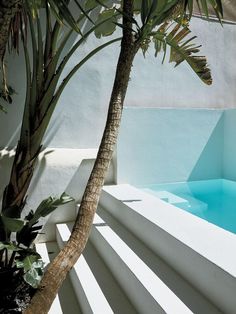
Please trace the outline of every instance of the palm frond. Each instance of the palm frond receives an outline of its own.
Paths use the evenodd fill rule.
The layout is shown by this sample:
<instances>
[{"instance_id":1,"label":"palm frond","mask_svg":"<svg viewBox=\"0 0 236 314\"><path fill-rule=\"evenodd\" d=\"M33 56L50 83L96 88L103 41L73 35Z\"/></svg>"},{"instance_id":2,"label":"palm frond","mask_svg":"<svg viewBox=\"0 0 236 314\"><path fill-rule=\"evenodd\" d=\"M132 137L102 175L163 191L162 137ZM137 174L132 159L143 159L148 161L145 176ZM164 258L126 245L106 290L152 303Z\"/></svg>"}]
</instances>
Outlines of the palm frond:
<instances>
[{"instance_id":1,"label":"palm frond","mask_svg":"<svg viewBox=\"0 0 236 314\"><path fill-rule=\"evenodd\" d=\"M176 67L184 61L186 61L193 70L204 83L208 85L212 85L212 79L210 70L207 64L206 56L198 55L201 45L196 45L193 41L197 36L189 37L189 35L191 32L188 26L182 26L181 24L177 24L169 33L163 31L159 29L153 36L153 40L155 45L156 54L162 50L164 51L164 55L166 54L166 50L169 45L170 49L170 57L169 62L175 62Z\"/></svg>"},{"instance_id":2,"label":"palm frond","mask_svg":"<svg viewBox=\"0 0 236 314\"><path fill-rule=\"evenodd\" d=\"M193 10L194 6L194 2L197 5L199 10L201 14L204 14L207 18L209 15L209 10L210 8L214 10L215 14L220 21L223 16L223 9L222 0L185 0L185 10L186 8L189 12L191 17Z\"/></svg>"}]
</instances>

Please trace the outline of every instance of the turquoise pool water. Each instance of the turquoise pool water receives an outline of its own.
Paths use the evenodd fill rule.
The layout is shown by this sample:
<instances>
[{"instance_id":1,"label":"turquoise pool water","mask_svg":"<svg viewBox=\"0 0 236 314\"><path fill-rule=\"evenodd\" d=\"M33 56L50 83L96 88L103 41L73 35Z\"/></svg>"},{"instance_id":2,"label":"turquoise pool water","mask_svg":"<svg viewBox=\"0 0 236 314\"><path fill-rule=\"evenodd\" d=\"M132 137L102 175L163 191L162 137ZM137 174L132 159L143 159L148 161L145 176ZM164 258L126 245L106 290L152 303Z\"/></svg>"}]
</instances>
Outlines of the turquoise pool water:
<instances>
[{"instance_id":1,"label":"turquoise pool water","mask_svg":"<svg viewBox=\"0 0 236 314\"><path fill-rule=\"evenodd\" d=\"M145 191L155 195L165 201L170 203L191 213L214 224L231 232L236 233L236 182L222 179L217 180L197 181L166 184L149 185L144 187Z\"/></svg>"}]
</instances>

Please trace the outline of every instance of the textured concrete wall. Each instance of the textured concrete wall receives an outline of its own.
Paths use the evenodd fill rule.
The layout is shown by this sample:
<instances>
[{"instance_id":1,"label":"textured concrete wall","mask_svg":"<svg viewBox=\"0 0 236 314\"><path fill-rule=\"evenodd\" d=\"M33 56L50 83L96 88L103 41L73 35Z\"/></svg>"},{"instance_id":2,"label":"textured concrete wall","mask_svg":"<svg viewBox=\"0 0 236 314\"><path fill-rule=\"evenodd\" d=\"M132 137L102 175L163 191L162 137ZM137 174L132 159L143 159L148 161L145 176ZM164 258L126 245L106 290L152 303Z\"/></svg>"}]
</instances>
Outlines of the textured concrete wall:
<instances>
[{"instance_id":1,"label":"textured concrete wall","mask_svg":"<svg viewBox=\"0 0 236 314\"><path fill-rule=\"evenodd\" d=\"M222 152L223 144L223 129L224 125L223 112L220 110L208 110L162 109L125 108L117 150L117 179L118 183L143 184L195 180L200 180L218 178L222 177L222 170L223 156Z\"/></svg>"}]
</instances>

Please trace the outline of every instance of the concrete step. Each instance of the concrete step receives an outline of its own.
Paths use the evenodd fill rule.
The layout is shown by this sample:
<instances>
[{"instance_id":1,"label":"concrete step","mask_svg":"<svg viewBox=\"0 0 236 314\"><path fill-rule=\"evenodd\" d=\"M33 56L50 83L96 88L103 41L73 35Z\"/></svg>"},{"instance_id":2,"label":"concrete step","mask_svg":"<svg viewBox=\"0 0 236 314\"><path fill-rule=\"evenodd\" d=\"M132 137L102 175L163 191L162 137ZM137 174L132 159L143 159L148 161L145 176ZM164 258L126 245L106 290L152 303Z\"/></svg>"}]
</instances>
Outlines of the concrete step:
<instances>
[{"instance_id":1,"label":"concrete step","mask_svg":"<svg viewBox=\"0 0 236 314\"><path fill-rule=\"evenodd\" d=\"M90 237L90 240L97 249L107 265L110 269L136 309L137 313L186 313L193 313L168 287L142 260L112 229L108 224L97 215L96 215L92 230Z\"/></svg>"},{"instance_id":2,"label":"concrete step","mask_svg":"<svg viewBox=\"0 0 236 314\"><path fill-rule=\"evenodd\" d=\"M200 314L205 313L212 314L219 313L218 309L214 306L208 300L174 269L168 264L159 256L150 249L146 244L141 241L131 232L123 225L118 222L109 212L101 207L99 207L97 211L99 215L119 236L143 261L179 298L195 313L199 313Z\"/></svg>"},{"instance_id":3,"label":"concrete step","mask_svg":"<svg viewBox=\"0 0 236 314\"><path fill-rule=\"evenodd\" d=\"M225 241L226 246L216 241L219 231L215 226L170 204L163 201L154 196L144 192L127 184L122 185L110 186L104 186L100 201L100 206L108 212L122 226L132 234L158 257L159 257L186 281L190 284L202 300L200 308L194 304L191 308L195 309L195 313L221 313L222 310L230 314L234 305L234 300L230 286L235 286L235 278L227 271L219 267L224 261L224 268L226 263L221 257L216 249L211 246L206 239L210 239L215 242L214 245L221 245L221 249L227 255L232 254L228 249L227 241L233 242L228 235L221 241ZM221 285L227 290L227 295L222 296ZM214 234L216 238L209 238L210 234ZM203 310L198 310L202 307Z\"/></svg>"},{"instance_id":4,"label":"concrete step","mask_svg":"<svg viewBox=\"0 0 236 314\"><path fill-rule=\"evenodd\" d=\"M111 271L125 294L130 300L134 308L121 309L122 305L117 299L116 309L113 313L154 313L174 313L193 313L163 282L132 250L97 214L96 216L90 236L90 241L98 251L107 266ZM78 270L76 280L80 281L80 285L87 299L91 298L93 303L96 298L99 287L95 277L91 278L91 271L87 263L86 270L82 269ZM61 238L65 237L63 243L68 239L70 230L72 228L72 224L63 224L57 225L57 233L62 234ZM93 313L106 313L106 309L102 305L94 304ZM87 279L83 282L80 277L81 271ZM83 309L83 313L90 313L87 309ZM83 301L80 300L81 308L83 308ZM83 265L86 259L82 257L82 262ZM72 275L75 281L75 274L73 271ZM98 294L102 293L101 289ZM85 288L89 285L88 289ZM78 289L76 292L79 293Z\"/></svg>"},{"instance_id":5,"label":"concrete step","mask_svg":"<svg viewBox=\"0 0 236 314\"><path fill-rule=\"evenodd\" d=\"M193 196L186 194L181 194L181 197L187 201L188 202L188 206L186 209L184 206L184 208L177 205L179 207L189 211L192 213L203 212L208 209L208 204L198 199Z\"/></svg>"},{"instance_id":6,"label":"concrete step","mask_svg":"<svg viewBox=\"0 0 236 314\"><path fill-rule=\"evenodd\" d=\"M177 195L171 192L163 190L164 191L158 191L152 190L148 188L141 189L150 194L155 196L160 199L168 203L178 207L184 210L189 211L192 213L195 213L204 211L208 209L208 204L204 202L201 201L193 196L189 194L183 193Z\"/></svg>"},{"instance_id":7,"label":"concrete step","mask_svg":"<svg viewBox=\"0 0 236 314\"><path fill-rule=\"evenodd\" d=\"M151 194L166 202L174 205L180 208L184 209L188 209L189 205L189 201L186 199L178 196L170 192L166 191L155 191L148 188L146 188L142 189L146 192Z\"/></svg>"},{"instance_id":8,"label":"concrete step","mask_svg":"<svg viewBox=\"0 0 236 314\"><path fill-rule=\"evenodd\" d=\"M66 278L62 286L59 291L59 292L54 301L49 312L49 314L82 314L82 312L77 301L77 299L72 285L69 279L70 278ZM59 251L59 248L56 242L50 242L46 243L39 243L35 244L36 250L41 256L46 265L44 266L46 267Z\"/></svg>"},{"instance_id":9,"label":"concrete step","mask_svg":"<svg viewBox=\"0 0 236 314\"><path fill-rule=\"evenodd\" d=\"M71 270L70 274L70 278L79 303L81 307L83 313L90 314L97 314L101 313L102 308L102 313L107 314L113 313L113 312L96 279L93 274L93 273L83 255L82 255ZM69 228L73 225L63 224L56 224L56 231L57 241L60 248L62 248L68 240L71 233Z\"/></svg>"}]
</instances>

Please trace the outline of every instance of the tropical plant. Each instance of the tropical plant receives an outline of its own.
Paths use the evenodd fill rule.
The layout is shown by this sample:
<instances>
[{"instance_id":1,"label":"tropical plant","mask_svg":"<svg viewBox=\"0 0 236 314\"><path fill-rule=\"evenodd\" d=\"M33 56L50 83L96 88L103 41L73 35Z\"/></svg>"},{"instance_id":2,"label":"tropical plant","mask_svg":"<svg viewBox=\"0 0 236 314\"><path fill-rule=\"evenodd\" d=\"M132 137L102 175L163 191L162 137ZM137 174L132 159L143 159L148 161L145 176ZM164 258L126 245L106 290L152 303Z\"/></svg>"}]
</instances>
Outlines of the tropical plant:
<instances>
[{"instance_id":1,"label":"tropical plant","mask_svg":"<svg viewBox=\"0 0 236 314\"><path fill-rule=\"evenodd\" d=\"M42 35L41 24L37 10L34 14L35 16L33 20L32 12L29 8L28 1L25 1L26 5L24 9L28 17L30 28L33 55L31 64L24 29L26 26L22 20L21 35L24 49L27 79L27 84L24 113L23 118L20 137L17 147L11 173L10 181L4 191L2 206L2 212L5 216L19 218L23 209L25 204L27 191L32 178L35 165L38 155L41 150L42 140L57 102L65 87L71 78L80 68L89 59L103 48L119 40L117 38L103 44L93 50L78 63L67 75L59 85L58 84L60 78L63 70L72 55L76 50L96 28L96 25L91 27L73 46L60 62L60 58L66 45L72 34L72 28L65 32L61 23L57 19L52 26L52 17L50 7L46 3L46 38L44 43ZM86 17L82 12L76 23L80 22ZM0 240L5 241L6 239L0 228ZM102 21L98 26L103 24L107 21Z\"/></svg>"},{"instance_id":2,"label":"tropical plant","mask_svg":"<svg viewBox=\"0 0 236 314\"><path fill-rule=\"evenodd\" d=\"M168 45L170 48L170 61L179 64L185 60L204 83L208 84L212 83L211 75L205 57L196 55L199 51L199 46L196 46L192 43L193 37L187 38L190 32L188 25L188 21L191 17L193 0L177 1L178 0L162 1L152 0L148 1L144 0L128 0L122 2L122 8L107 8L106 1L102 1L104 8L104 14L108 14L107 10L117 10L122 13L123 19L123 23L116 23L123 31L120 54L118 60L115 79L111 95L106 125L95 163L87 184L80 206L79 211L70 238L67 243L50 265L42 279L40 286L32 300L31 304L24 314L45 313L49 311L51 304L68 272L80 256L87 242L95 212L97 207L106 172L109 166L116 141L122 113L123 105L127 89L133 61L138 50L141 49L145 53L152 42L154 43L156 54L164 50L164 58L166 57ZM221 0L204 0L200 2L197 1L201 9L206 13L208 6L212 6L218 15L222 15ZM141 18L141 25L135 17L134 12L140 12ZM93 4L96 2L91 0L86 3ZM185 14L188 8L188 15Z\"/></svg>"},{"instance_id":3,"label":"tropical plant","mask_svg":"<svg viewBox=\"0 0 236 314\"><path fill-rule=\"evenodd\" d=\"M42 266L39 255L32 251L32 243L41 227L38 223L39 219L46 216L59 206L73 200L64 194L59 199L49 198L41 203L35 212L31 211L22 219L22 212L26 202L27 191L32 178L37 158L42 148L42 140L56 105L65 87L71 78L81 67L84 63L102 49L121 39L116 38L97 47L81 60L66 76L59 84L63 70L72 55L94 30L110 20L110 16L102 20L96 25L92 24L91 28L82 35L79 26L87 17L92 22L88 14L93 9L91 8L85 12L78 2L80 13L75 22L67 7L68 1L58 1L56 6L55 1L38 1L26 0L21 2L22 7L11 21L11 34L14 47L19 48L17 43L20 37L23 45L25 59L27 82L25 104L20 137L16 150L11 172L10 181L3 192L2 209L0 216L0 274L7 269L12 269L21 275L24 274L25 280L32 285L36 286L41 278L39 274ZM63 52L75 29L79 32L80 37L64 56ZM45 41L43 37L39 9L42 5L46 16L46 22ZM29 51L28 44L29 38L32 46L32 61ZM63 24L64 19L70 27L66 29ZM29 23L29 34L27 34L27 27ZM3 98L7 94L3 90ZM7 96L9 97L9 88Z\"/></svg>"},{"instance_id":4,"label":"tropical plant","mask_svg":"<svg viewBox=\"0 0 236 314\"><path fill-rule=\"evenodd\" d=\"M65 22L73 29L78 32L80 31L78 26L73 16L68 8L68 5L70 1L66 0L27 0L29 1L21 0L0 0L0 62L2 74L2 90L5 98L7 102L8 100L9 90L8 90L4 60L7 45L10 36L11 42L11 47L19 51L19 43L20 33L22 29L23 23L27 25L28 20L26 15L25 8L26 2L30 9L33 16L37 14L39 8L47 6L46 4L50 6L52 12L57 20L61 23ZM73 0L80 10L83 10L80 4L77 0ZM24 27L25 33L27 35L27 27Z\"/></svg>"},{"instance_id":5,"label":"tropical plant","mask_svg":"<svg viewBox=\"0 0 236 314\"><path fill-rule=\"evenodd\" d=\"M42 226L38 224L42 217L45 217L55 210L59 206L73 201L74 199L63 193L60 198L50 197L41 202L35 212L32 209L24 219L20 219L8 217L0 213L0 224L2 232L4 232L9 240L8 241L0 242L0 278L2 273L9 271L12 276L22 276L28 284L35 288L37 288L43 273L43 263L39 254L32 248L32 244ZM10 242L9 233L15 233L15 239Z\"/></svg>"},{"instance_id":6,"label":"tropical plant","mask_svg":"<svg viewBox=\"0 0 236 314\"><path fill-rule=\"evenodd\" d=\"M10 86L7 86L7 92L8 90L7 95L4 90L5 89L0 88L0 99L4 100L3 101L11 104L12 102L12 97L15 93L14 89ZM0 103L0 111L2 111L6 113L7 113L7 108L6 110L5 104Z\"/></svg>"}]
</instances>

